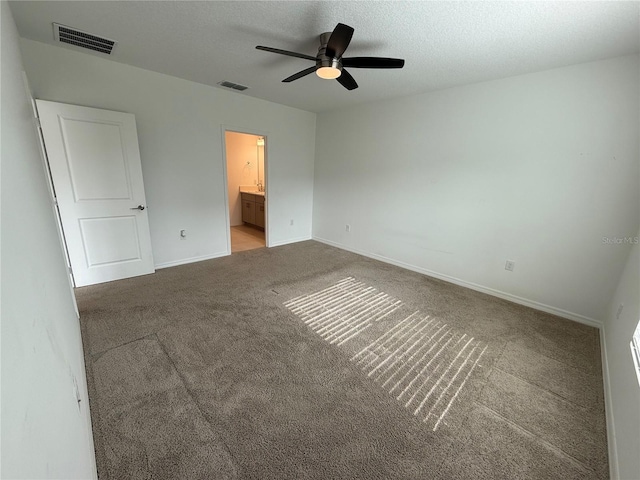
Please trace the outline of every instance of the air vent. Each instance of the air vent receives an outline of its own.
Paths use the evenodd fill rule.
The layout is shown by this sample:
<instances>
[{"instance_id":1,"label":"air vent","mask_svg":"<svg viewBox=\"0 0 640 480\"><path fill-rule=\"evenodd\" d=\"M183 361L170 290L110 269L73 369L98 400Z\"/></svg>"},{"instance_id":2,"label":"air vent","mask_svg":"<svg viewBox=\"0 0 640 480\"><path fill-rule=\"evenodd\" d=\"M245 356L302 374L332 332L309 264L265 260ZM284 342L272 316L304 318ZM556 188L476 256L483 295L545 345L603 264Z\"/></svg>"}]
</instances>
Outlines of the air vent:
<instances>
[{"instance_id":1,"label":"air vent","mask_svg":"<svg viewBox=\"0 0 640 480\"><path fill-rule=\"evenodd\" d=\"M243 91L249 88L249 87L231 82L227 81L220 81L222 82L218 82L218 85L228 88L240 91Z\"/></svg>"},{"instance_id":2,"label":"air vent","mask_svg":"<svg viewBox=\"0 0 640 480\"><path fill-rule=\"evenodd\" d=\"M54 37L56 41L73 45L110 55L117 42L112 40L94 35L74 28L54 23Z\"/></svg>"}]
</instances>

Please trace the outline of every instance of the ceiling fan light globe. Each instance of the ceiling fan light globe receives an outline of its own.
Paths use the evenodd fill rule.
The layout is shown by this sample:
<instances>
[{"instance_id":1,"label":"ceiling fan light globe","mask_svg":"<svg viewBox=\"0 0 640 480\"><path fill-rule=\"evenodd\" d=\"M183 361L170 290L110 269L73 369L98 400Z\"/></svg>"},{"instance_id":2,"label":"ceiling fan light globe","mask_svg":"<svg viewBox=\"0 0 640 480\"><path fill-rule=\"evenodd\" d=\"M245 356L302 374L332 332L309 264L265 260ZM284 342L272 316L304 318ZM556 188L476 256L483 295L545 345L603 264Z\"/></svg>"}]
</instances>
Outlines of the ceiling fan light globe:
<instances>
[{"instance_id":1,"label":"ceiling fan light globe","mask_svg":"<svg viewBox=\"0 0 640 480\"><path fill-rule=\"evenodd\" d=\"M323 79L335 79L339 77L342 73L339 68L331 67L321 67L316 70L317 76Z\"/></svg>"}]
</instances>

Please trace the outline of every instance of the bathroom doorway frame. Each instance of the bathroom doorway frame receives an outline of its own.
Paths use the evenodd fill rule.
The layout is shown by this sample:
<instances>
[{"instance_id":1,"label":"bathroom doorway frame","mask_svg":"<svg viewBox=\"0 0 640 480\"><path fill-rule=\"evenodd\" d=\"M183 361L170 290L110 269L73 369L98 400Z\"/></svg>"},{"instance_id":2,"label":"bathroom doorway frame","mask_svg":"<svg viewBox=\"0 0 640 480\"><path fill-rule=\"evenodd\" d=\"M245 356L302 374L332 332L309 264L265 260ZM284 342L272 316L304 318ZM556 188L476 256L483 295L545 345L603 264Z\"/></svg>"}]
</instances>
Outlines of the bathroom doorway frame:
<instances>
[{"instance_id":1,"label":"bathroom doorway frame","mask_svg":"<svg viewBox=\"0 0 640 480\"><path fill-rule=\"evenodd\" d=\"M227 247L227 255L231 255L232 251L231 240L230 209L229 200L227 162L226 132L230 132L258 136L264 138L264 174L265 210L265 247L270 248L269 221L270 204L269 199L270 178L269 171L268 152L269 144L268 137L270 132L247 128L222 125L221 128L224 188Z\"/></svg>"}]
</instances>

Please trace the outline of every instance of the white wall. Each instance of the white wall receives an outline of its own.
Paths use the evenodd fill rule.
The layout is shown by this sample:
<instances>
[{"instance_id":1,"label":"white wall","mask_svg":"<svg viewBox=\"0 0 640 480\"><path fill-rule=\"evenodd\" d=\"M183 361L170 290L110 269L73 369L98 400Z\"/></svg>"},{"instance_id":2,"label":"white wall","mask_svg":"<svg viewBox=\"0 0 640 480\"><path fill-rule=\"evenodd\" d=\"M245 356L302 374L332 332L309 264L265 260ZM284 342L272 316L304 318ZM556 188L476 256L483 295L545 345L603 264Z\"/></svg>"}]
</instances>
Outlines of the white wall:
<instances>
[{"instance_id":1,"label":"white wall","mask_svg":"<svg viewBox=\"0 0 640 480\"><path fill-rule=\"evenodd\" d=\"M259 159L263 154L263 146L258 147L257 142L258 136L234 132L226 131L225 136L229 203L230 217L230 226L242 225L242 205L239 190L240 186L250 186L257 185L259 179L258 177Z\"/></svg>"},{"instance_id":2,"label":"white wall","mask_svg":"<svg viewBox=\"0 0 640 480\"><path fill-rule=\"evenodd\" d=\"M66 478L95 478L96 473L80 330L68 278L30 108L22 81L22 70L17 31L7 3L3 0L0 7L1 29L1 256L1 441L0 477L5 478ZM80 405L75 398L74 381L78 386L81 397Z\"/></svg>"},{"instance_id":3,"label":"white wall","mask_svg":"<svg viewBox=\"0 0 640 480\"><path fill-rule=\"evenodd\" d=\"M635 372L629 345L634 331L640 319L640 246L636 244L631 251L607 312L604 323L604 350L606 356L604 364L607 373L609 393L607 400L608 419L610 436L610 461L619 474L613 478L628 479L636 479L640 474L640 386ZM612 245L608 248L627 250L628 245ZM615 318L620 304L624 306L619 318ZM615 445L617 456L612 451L611 445ZM611 433L615 433L615 443L612 442ZM633 239L640 238L639 231Z\"/></svg>"},{"instance_id":4,"label":"white wall","mask_svg":"<svg viewBox=\"0 0 640 480\"><path fill-rule=\"evenodd\" d=\"M315 114L260 100L251 97L118 63L98 57L23 39L21 45L26 70L37 98L132 113L136 116L144 179L148 203L152 244L156 266L164 266L222 255L227 252L226 210L222 138L223 126L240 131L257 132L268 134L269 232L271 246L311 238L311 226L315 132ZM180 240L179 232L182 228L187 231L187 240Z\"/></svg>"},{"instance_id":5,"label":"white wall","mask_svg":"<svg viewBox=\"0 0 640 480\"><path fill-rule=\"evenodd\" d=\"M639 56L628 56L487 82L320 114L317 119L313 227L314 238L437 276L588 323L598 324L602 319L625 262L626 251L603 246L602 236L631 236L637 231L640 217L639 158ZM507 258L516 263L513 273L503 270ZM351 224L351 233L345 232L345 224Z\"/></svg>"}]
</instances>

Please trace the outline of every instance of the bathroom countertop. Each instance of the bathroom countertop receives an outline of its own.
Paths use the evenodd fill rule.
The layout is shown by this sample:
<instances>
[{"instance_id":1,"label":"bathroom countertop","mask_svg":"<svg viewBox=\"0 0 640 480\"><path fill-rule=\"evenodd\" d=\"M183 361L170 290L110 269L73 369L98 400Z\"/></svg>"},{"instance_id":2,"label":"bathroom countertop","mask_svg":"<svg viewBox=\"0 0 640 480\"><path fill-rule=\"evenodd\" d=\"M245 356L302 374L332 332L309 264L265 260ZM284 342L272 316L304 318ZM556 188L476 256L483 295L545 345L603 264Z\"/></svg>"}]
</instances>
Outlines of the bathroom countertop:
<instances>
[{"instance_id":1,"label":"bathroom countertop","mask_svg":"<svg viewBox=\"0 0 640 480\"><path fill-rule=\"evenodd\" d=\"M265 196L265 192L263 191L253 191L245 190L241 189L240 192L250 194L262 196L264 197Z\"/></svg>"}]
</instances>

